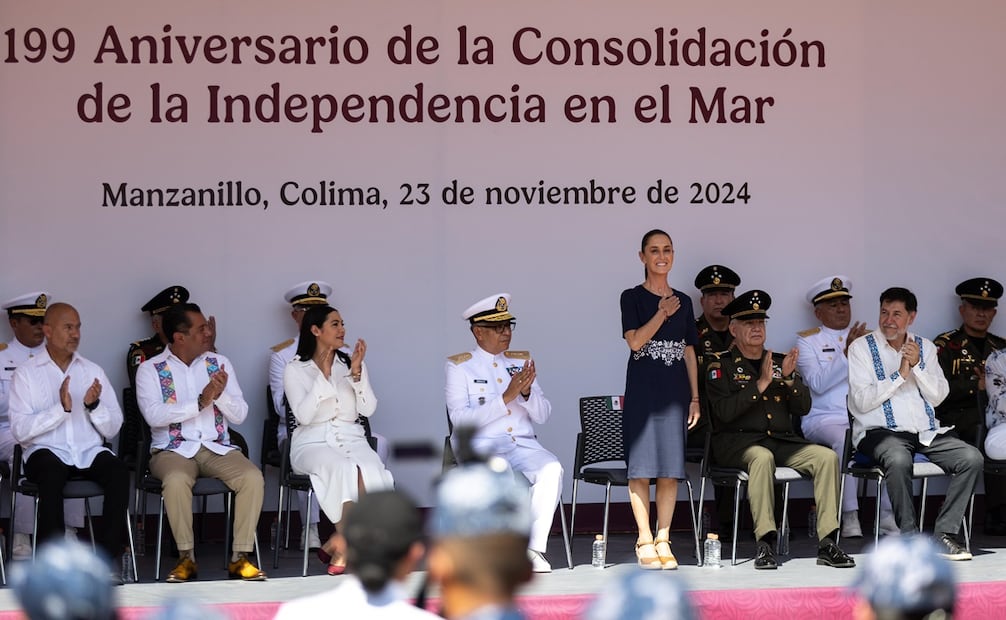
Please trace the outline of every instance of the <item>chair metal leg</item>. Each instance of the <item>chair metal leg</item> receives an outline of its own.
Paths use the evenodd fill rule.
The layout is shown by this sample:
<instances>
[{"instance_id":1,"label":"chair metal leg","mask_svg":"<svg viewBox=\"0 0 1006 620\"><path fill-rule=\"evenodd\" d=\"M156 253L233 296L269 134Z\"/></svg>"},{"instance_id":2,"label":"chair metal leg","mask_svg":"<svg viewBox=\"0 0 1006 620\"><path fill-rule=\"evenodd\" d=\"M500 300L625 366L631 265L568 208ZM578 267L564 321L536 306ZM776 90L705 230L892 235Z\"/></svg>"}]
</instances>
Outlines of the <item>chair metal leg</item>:
<instances>
[{"instance_id":1,"label":"chair metal leg","mask_svg":"<svg viewBox=\"0 0 1006 620\"><path fill-rule=\"evenodd\" d=\"M125 513L126 525L126 530L128 538L128 551L130 554L132 569L134 583L139 582L138 573L138 569L136 559L136 555L133 532L131 521L132 519L128 506Z\"/></svg>"},{"instance_id":2,"label":"chair metal leg","mask_svg":"<svg viewBox=\"0 0 1006 620\"><path fill-rule=\"evenodd\" d=\"M700 526L698 522L694 500L694 494L692 485L690 479L685 478L685 483L687 488L689 505L695 542L696 557L700 565L702 558L699 534Z\"/></svg>"},{"instance_id":3,"label":"chair metal leg","mask_svg":"<svg viewBox=\"0 0 1006 620\"><path fill-rule=\"evenodd\" d=\"M739 512L740 505L742 482L738 479L735 484L734 517L733 527L732 558L731 565L734 566L737 564L736 557L738 534Z\"/></svg>"},{"instance_id":4,"label":"chair metal leg","mask_svg":"<svg viewBox=\"0 0 1006 620\"><path fill-rule=\"evenodd\" d=\"M225 494L225 505L226 509L225 522L225 542L224 546L225 550L224 563L225 570L229 566L233 542L233 516L234 492L231 491Z\"/></svg>"},{"instance_id":5,"label":"chair metal leg","mask_svg":"<svg viewBox=\"0 0 1006 620\"><path fill-rule=\"evenodd\" d=\"M273 547L273 568L278 569L278 559L283 521L283 503L285 488L281 483L279 486L279 494L277 508L276 525L275 540L271 540Z\"/></svg>"},{"instance_id":6,"label":"chair metal leg","mask_svg":"<svg viewBox=\"0 0 1006 620\"><path fill-rule=\"evenodd\" d=\"M155 555L155 582L159 581L161 558L163 538L164 506L163 493L159 498L159 508L157 534L157 539Z\"/></svg>"},{"instance_id":7,"label":"chair metal leg","mask_svg":"<svg viewBox=\"0 0 1006 620\"><path fill-rule=\"evenodd\" d=\"M840 473L840 484L838 506L838 530L835 541L836 545L840 544L842 528L843 509L842 511L845 489L846 475Z\"/></svg>"},{"instance_id":8,"label":"chair metal leg","mask_svg":"<svg viewBox=\"0 0 1006 620\"><path fill-rule=\"evenodd\" d=\"M971 549L971 539L973 524L973 515L975 499L975 494L972 493L969 504L968 514L965 519L964 527L966 548L970 553Z\"/></svg>"},{"instance_id":9,"label":"chair metal leg","mask_svg":"<svg viewBox=\"0 0 1006 620\"><path fill-rule=\"evenodd\" d=\"M257 530L254 535L253 542L257 567L261 568L262 564L261 563L259 544L257 533Z\"/></svg>"},{"instance_id":10,"label":"chair metal leg","mask_svg":"<svg viewBox=\"0 0 1006 620\"><path fill-rule=\"evenodd\" d=\"M561 523L563 540L565 549L568 569L572 570L573 566L571 550L571 545L569 539L569 532L567 525L563 503L562 503L560 495L560 500L558 504L558 511L559 509Z\"/></svg>"},{"instance_id":11,"label":"chair metal leg","mask_svg":"<svg viewBox=\"0 0 1006 620\"><path fill-rule=\"evenodd\" d=\"M700 478L700 488L698 508L699 511L704 512L704 498L705 484L706 480L704 476ZM700 540L704 540L705 533L701 517L699 520L699 535ZM699 567L704 565L704 557L701 552L697 558Z\"/></svg>"},{"instance_id":12,"label":"chair metal leg","mask_svg":"<svg viewBox=\"0 0 1006 620\"><path fill-rule=\"evenodd\" d=\"M926 501L928 485L928 478L922 478L922 493L920 503L920 514L918 526L920 534L924 529L924 523L926 507Z\"/></svg>"},{"instance_id":13,"label":"chair metal leg","mask_svg":"<svg viewBox=\"0 0 1006 620\"><path fill-rule=\"evenodd\" d=\"M875 536L874 544L876 545L879 541L879 528L881 508L881 499L883 495L884 487L884 479L880 477L877 481L877 491L874 524L874 538Z\"/></svg>"},{"instance_id":14,"label":"chair metal leg","mask_svg":"<svg viewBox=\"0 0 1006 620\"><path fill-rule=\"evenodd\" d=\"M570 539L571 545L574 535L575 537L575 518L577 502L578 480L574 475L572 489L572 491L570 525Z\"/></svg>"},{"instance_id":15,"label":"chair metal leg","mask_svg":"<svg viewBox=\"0 0 1006 620\"><path fill-rule=\"evenodd\" d=\"M302 564L302 577L307 577L308 557L309 552L307 543L304 546ZM313 486L307 490L308 497L307 498L308 506L310 506L314 496L313 490ZM290 528L290 522L288 518L288 532Z\"/></svg>"},{"instance_id":16,"label":"chair metal leg","mask_svg":"<svg viewBox=\"0 0 1006 620\"><path fill-rule=\"evenodd\" d=\"M286 519L287 523L284 540L284 548L289 550L290 544L290 533L292 526L292 499L294 492L292 489L287 495L285 510L286 508Z\"/></svg>"},{"instance_id":17,"label":"chair metal leg","mask_svg":"<svg viewBox=\"0 0 1006 620\"><path fill-rule=\"evenodd\" d=\"M608 540L609 511L610 501L611 483L606 483L604 516L603 521L603 539L607 544Z\"/></svg>"},{"instance_id":18,"label":"chair metal leg","mask_svg":"<svg viewBox=\"0 0 1006 620\"><path fill-rule=\"evenodd\" d=\"M32 561L34 562L36 558L36 553L38 538L38 510L39 498L36 494L34 498L34 514L33 523L32 546Z\"/></svg>"},{"instance_id":19,"label":"chair metal leg","mask_svg":"<svg viewBox=\"0 0 1006 620\"><path fill-rule=\"evenodd\" d=\"M789 535L788 503L789 495L789 482L785 482L783 486L783 502L782 523L777 536L776 552L781 554L783 537Z\"/></svg>"},{"instance_id":20,"label":"chair metal leg","mask_svg":"<svg viewBox=\"0 0 1006 620\"><path fill-rule=\"evenodd\" d=\"M90 507L89 500L88 498L84 498L85 508L85 512L93 553L97 553L94 529Z\"/></svg>"}]
</instances>

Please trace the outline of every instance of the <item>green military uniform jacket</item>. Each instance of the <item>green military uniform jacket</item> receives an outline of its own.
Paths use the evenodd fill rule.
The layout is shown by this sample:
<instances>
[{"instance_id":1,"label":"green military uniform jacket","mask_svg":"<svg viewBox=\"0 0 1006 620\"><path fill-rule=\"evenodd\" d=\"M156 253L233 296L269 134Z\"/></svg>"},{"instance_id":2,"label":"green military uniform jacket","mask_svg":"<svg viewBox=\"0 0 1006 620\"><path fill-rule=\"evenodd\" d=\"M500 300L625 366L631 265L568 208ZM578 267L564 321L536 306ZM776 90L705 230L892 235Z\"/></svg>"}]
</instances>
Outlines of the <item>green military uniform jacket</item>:
<instances>
[{"instance_id":1,"label":"green military uniform jacket","mask_svg":"<svg viewBox=\"0 0 1006 620\"><path fill-rule=\"evenodd\" d=\"M727 351L731 346L733 339L728 330L723 337L711 327L704 314L696 320L696 325L699 342L695 349L697 360L701 416L697 425L689 431L689 447L699 447L703 445L705 435L709 428L709 412L708 401L703 383L706 377L705 364L714 359L715 355Z\"/></svg>"},{"instance_id":2,"label":"green military uniform jacket","mask_svg":"<svg viewBox=\"0 0 1006 620\"><path fill-rule=\"evenodd\" d=\"M135 376L137 369L142 362L159 354L165 349L165 345L162 343L158 334L156 334L146 339L132 342L127 353L127 370L130 386L135 388Z\"/></svg>"},{"instance_id":3,"label":"green military uniform jacket","mask_svg":"<svg viewBox=\"0 0 1006 620\"><path fill-rule=\"evenodd\" d=\"M744 358L734 346L729 351L716 355L707 362L705 370L706 386L714 433L712 444L714 456L717 462L726 465L737 465L741 463L741 454L750 446L763 443L768 439L808 444L812 443L800 437L794 430L792 416L803 416L809 412L811 405L811 393L796 370L788 380L783 377L781 367L784 354L773 354L773 380L763 393L759 394L757 385L760 369Z\"/></svg>"},{"instance_id":4,"label":"green military uniform jacket","mask_svg":"<svg viewBox=\"0 0 1006 620\"><path fill-rule=\"evenodd\" d=\"M950 391L946 398L936 409L937 417L944 426L954 425L959 435L966 440L973 442L978 425L984 422L984 412L979 406L980 391L978 385L979 381L976 369L984 366L986 360L992 352L1006 347L1006 340L991 333L986 334L984 347L979 349L962 328L943 333L933 340L937 350L939 363L949 384Z\"/></svg>"}]
</instances>

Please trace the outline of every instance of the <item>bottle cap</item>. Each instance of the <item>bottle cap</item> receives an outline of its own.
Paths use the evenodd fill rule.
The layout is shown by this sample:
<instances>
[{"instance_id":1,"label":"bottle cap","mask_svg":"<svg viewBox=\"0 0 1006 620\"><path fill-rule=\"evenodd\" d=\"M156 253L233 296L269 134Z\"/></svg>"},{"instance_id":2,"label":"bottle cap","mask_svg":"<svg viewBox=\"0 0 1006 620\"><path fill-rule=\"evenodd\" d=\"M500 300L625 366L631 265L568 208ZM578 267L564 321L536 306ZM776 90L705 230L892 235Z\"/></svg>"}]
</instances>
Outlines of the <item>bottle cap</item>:
<instances>
[{"instance_id":1,"label":"bottle cap","mask_svg":"<svg viewBox=\"0 0 1006 620\"><path fill-rule=\"evenodd\" d=\"M718 534L714 533L708 533L707 535L707 539L714 540L718 540L719 538Z\"/></svg>"},{"instance_id":2,"label":"bottle cap","mask_svg":"<svg viewBox=\"0 0 1006 620\"><path fill-rule=\"evenodd\" d=\"M601 534L597 534L595 537L595 540L599 540L603 541L603 537Z\"/></svg>"}]
</instances>

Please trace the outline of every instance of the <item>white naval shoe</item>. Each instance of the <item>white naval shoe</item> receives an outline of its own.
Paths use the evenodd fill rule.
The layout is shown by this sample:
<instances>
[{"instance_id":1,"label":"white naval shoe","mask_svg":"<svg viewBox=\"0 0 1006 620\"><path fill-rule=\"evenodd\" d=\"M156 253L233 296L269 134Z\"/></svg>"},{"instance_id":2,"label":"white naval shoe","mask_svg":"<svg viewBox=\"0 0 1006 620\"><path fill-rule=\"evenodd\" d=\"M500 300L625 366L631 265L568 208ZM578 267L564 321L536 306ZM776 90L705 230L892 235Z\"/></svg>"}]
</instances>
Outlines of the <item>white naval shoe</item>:
<instances>
[{"instance_id":1,"label":"white naval shoe","mask_svg":"<svg viewBox=\"0 0 1006 620\"><path fill-rule=\"evenodd\" d=\"M77 528L69 526L65 526L65 538L70 541L78 541L78 532Z\"/></svg>"},{"instance_id":2,"label":"white naval shoe","mask_svg":"<svg viewBox=\"0 0 1006 620\"><path fill-rule=\"evenodd\" d=\"M552 572L552 567L545 557L543 553L532 549L527 550L528 557L532 564L532 571L536 573L548 573Z\"/></svg>"},{"instance_id":3,"label":"white naval shoe","mask_svg":"<svg viewBox=\"0 0 1006 620\"><path fill-rule=\"evenodd\" d=\"M31 538L28 534L20 533L13 533L12 550L12 557L15 559L27 559L31 558L32 554Z\"/></svg>"},{"instance_id":4,"label":"white naval shoe","mask_svg":"<svg viewBox=\"0 0 1006 620\"><path fill-rule=\"evenodd\" d=\"M841 536L844 538L860 538L863 536L857 510L843 512L842 517L842 523Z\"/></svg>"}]
</instances>

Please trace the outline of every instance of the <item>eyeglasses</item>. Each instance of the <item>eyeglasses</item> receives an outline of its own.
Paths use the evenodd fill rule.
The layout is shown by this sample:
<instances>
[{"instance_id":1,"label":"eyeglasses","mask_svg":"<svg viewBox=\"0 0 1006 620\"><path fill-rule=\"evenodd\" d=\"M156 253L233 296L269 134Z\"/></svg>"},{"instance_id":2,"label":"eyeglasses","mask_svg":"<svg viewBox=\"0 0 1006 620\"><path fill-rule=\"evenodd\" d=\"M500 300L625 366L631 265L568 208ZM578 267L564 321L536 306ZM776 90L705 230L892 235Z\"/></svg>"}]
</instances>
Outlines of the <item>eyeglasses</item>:
<instances>
[{"instance_id":1,"label":"eyeglasses","mask_svg":"<svg viewBox=\"0 0 1006 620\"><path fill-rule=\"evenodd\" d=\"M485 329L493 331L497 334L501 335L507 332L512 332L516 325L516 321L507 321L509 322L486 324L479 324L478 326Z\"/></svg>"}]
</instances>

